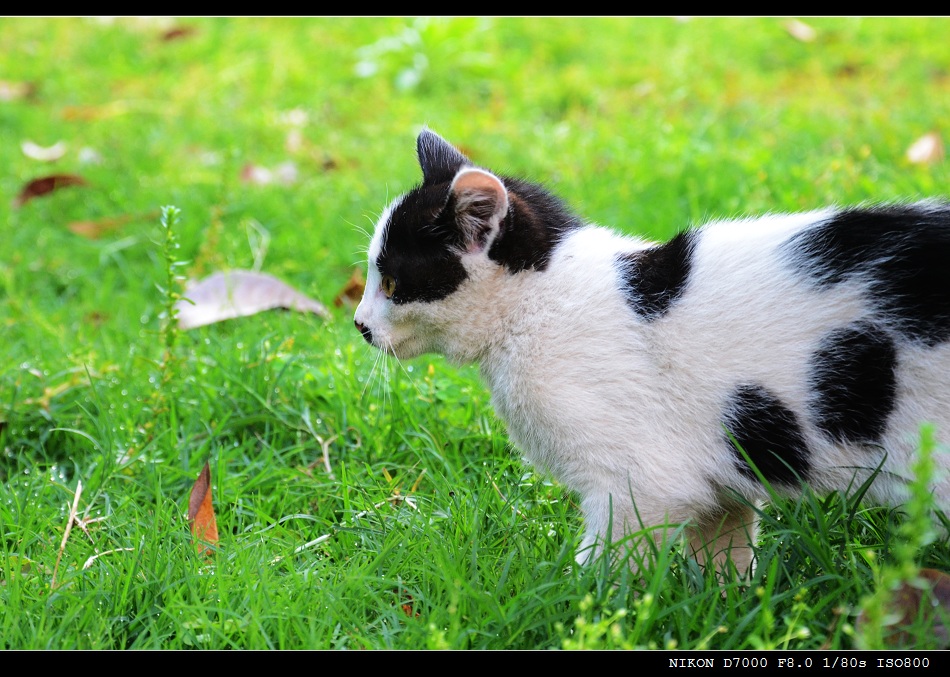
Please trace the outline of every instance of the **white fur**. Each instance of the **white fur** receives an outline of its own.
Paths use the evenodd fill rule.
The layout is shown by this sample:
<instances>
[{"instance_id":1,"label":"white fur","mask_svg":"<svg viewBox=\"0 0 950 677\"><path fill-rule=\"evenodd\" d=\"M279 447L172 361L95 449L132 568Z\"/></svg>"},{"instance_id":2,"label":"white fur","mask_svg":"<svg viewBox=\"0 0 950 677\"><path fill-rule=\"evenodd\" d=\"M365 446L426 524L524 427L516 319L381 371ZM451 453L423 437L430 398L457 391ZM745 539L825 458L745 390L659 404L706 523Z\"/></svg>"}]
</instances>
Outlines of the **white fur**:
<instances>
[{"instance_id":1,"label":"white fur","mask_svg":"<svg viewBox=\"0 0 950 677\"><path fill-rule=\"evenodd\" d=\"M809 284L778 260L777 245L828 215L821 212L709 224L698 239L688 289L664 316L647 322L633 313L623 293L615 256L652 246L593 225L574 230L558 245L546 270L510 273L487 257L487 247L461 254L468 276L457 291L439 302L392 305L379 290L379 273L372 264L384 238L388 209L372 240L366 293L356 313L357 321L371 329L377 345L402 358L438 351L457 363L478 362L499 416L506 421L511 438L532 464L554 476L579 495L586 521L585 548L645 527L688 523L692 547L701 557L705 546L720 564L729 548L740 571L751 566L751 551L742 547L755 536L755 516L749 505L768 498L763 486L737 471L735 454L723 443L722 406L737 382L761 383L798 414L811 455L810 483L819 491L846 489L864 481L881 458L857 446L832 444L806 417L807 363L822 336L869 313L857 280L823 287ZM939 439L945 443L950 432L950 343L928 348L898 343L897 400L883 444L888 453L881 476L871 485L871 498L899 504L921 421L936 423ZM944 474L934 488L940 508L947 510L950 484ZM748 504L730 500L734 489ZM947 454L939 454L945 472Z\"/></svg>"}]
</instances>

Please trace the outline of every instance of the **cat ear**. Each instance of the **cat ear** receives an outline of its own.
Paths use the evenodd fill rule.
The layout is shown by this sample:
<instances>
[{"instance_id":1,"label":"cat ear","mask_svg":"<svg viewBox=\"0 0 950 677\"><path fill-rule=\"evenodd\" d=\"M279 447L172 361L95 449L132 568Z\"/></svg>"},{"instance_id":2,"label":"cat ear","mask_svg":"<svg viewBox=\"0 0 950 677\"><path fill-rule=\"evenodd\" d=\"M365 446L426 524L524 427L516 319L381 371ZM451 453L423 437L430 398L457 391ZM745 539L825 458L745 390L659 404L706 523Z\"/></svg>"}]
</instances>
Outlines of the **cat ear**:
<instances>
[{"instance_id":1,"label":"cat ear","mask_svg":"<svg viewBox=\"0 0 950 677\"><path fill-rule=\"evenodd\" d=\"M448 182L465 166L472 165L471 161L440 136L428 128L424 128L417 138L417 153L425 184L432 184Z\"/></svg>"},{"instance_id":2,"label":"cat ear","mask_svg":"<svg viewBox=\"0 0 950 677\"><path fill-rule=\"evenodd\" d=\"M451 187L457 224L467 249L471 253L481 251L488 247L500 228L501 221L507 215L509 204L508 192L501 180L489 172L473 167L462 169L455 177Z\"/></svg>"}]
</instances>

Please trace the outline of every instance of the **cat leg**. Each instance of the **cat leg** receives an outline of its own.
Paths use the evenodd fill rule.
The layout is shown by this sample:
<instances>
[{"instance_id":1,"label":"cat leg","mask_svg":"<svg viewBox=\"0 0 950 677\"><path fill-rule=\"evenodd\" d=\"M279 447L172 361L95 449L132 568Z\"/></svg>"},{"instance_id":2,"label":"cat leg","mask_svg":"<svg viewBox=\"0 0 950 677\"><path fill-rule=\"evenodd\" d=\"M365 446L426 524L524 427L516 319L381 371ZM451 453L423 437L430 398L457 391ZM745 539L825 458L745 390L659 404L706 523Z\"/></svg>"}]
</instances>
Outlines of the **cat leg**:
<instances>
[{"instance_id":1,"label":"cat leg","mask_svg":"<svg viewBox=\"0 0 950 677\"><path fill-rule=\"evenodd\" d=\"M705 517L697 524L688 528L689 547L692 553L704 567L714 566L716 572L724 577L731 575L733 567L742 578L748 578L753 572L753 551L751 545L757 539L758 521L754 507L743 505L732 505L721 513Z\"/></svg>"},{"instance_id":2,"label":"cat leg","mask_svg":"<svg viewBox=\"0 0 950 677\"><path fill-rule=\"evenodd\" d=\"M613 495L607 495L606 499L602 496L581 501L586 525L585 534L577 552L576 561L583 565L589 564L601 554L608 540L614 542L613 558L615 563L624 559L632 571L637 571L645 559L653 557L654 553L665 551L673 540L679 537L678 530L689 518L684 515L674 516L656 511L644 511L630 502L616 504Z\"/></svg>"}]
</instances>

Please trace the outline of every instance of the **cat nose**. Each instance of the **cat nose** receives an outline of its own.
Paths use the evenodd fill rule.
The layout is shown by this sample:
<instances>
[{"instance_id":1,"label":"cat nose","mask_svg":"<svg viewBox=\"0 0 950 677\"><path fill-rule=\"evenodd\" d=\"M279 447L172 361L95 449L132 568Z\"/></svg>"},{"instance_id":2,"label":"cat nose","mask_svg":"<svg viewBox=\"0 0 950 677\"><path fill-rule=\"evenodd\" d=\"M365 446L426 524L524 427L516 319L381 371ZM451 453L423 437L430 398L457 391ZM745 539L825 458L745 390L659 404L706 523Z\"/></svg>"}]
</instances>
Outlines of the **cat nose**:
<instances>
[{"instance_id":1,"label":"cat nose","mask_svg":"<svg viewBox=\"0 0 950 677\"><path fill-rule=\"evenodd\" d=\"M354 319L354 323L356 327L360 332L365 340L369 343L372 343L372 334L371 330L360 322Z\"/></svg>"}]
</instances>

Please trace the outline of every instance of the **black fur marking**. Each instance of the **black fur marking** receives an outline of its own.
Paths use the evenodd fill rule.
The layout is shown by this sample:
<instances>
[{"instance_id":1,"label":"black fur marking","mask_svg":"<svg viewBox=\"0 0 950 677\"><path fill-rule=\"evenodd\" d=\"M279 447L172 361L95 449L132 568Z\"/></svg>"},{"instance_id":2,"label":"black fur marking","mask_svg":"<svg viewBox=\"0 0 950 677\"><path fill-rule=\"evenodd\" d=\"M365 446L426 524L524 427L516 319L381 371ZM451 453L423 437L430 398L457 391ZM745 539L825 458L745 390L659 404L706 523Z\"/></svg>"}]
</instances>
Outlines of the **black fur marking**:
<instances>
[{"instance_id":1,"label":"black fur marking","mask_svg":"<svg viewBox=\"0 0 950 677\"><path fill-rule=\"evenodd\" d=\"M722 423L766 480L772 483L794 484L800 478L806 478L810 466L809 457L802 430L793 411L784 406L780 400L760 385L747 384L736 387L725 409ZM754 479L758 477L727 435L725 440L737 458L740 471L749 478Z\"/></svg>"},{"instance_id":2,"label":"black fur marking","mask_svg":"<svg viewBox=\"0 0 950 677\"><path fill-rule=\"evenodd\" d=\"M457 253L460 235L443 214L448 197L449 183L433 186L424 185L408 192L391 213L384 237L384 245L375 263L381 274L394 276L396 287L391 300L396 304L415 302L432 302L445 298L456 290L466 278L467 274Z\"/></svg>"},{"instance_id":3,"label":"black fur marking","mask_svg":"<svg viewBox=\"0 0 950 677\"><path fill-rule=\"evenodd\" d=\"M559 199L536 184L509 177L500 177L508 192L509 209L488 252L489 258L503 266L511 273L532 269L542 271L547 267L553 250L570 230L580 227L581 223ZM425 129L417 138L417 154L423 173L423 185L406 195L398 214L393 213L393 221L404 218L409 211L414 212L409 222L399 222L392 236L404 235L407 231L417 232L432 223L438 233L437 246L451 245L460 250L465 248L463 232L454 222L456 207L454 196L450 196L450 186L458 171L473 164L468 158L431 130ZM446 250L444 258L438 262L440 268L451 268L432 292L422 294L421 300L436 300L453 292L466 276L459 262L458 269L447 259L456 257ZM486 227L485 232L475 234L476 244L483 244L489 233ZM420 295L414 291L412 301ZM413 284L414 290L421 285Z\"/></svg>"},{"instance_id":4,"label":"black fur marking","mask_svg":"<svg viewBox=\"0 0 950 677\"><path fill-rule=\"evenodd\" d=\"M809 410L817 427L832 439L839 442L874 443L879 442L887 427L887 418L894 407L896 399L896 378L897 354L892 340L883 330L869 323L863 322L829 333L811 359L811 378L813 393Z\"/></svg>"},{"instance_id":5,"label":"black fur marking","mask_svg":"<svg viewBox=\"0 0 950 677\"><path fill-rule=\"evenodd\" d=\"M684 292L689 280L697 235L695 231L683 231L665 244L642 251L619 255L617 261L625 286L627 301L637 314L648 320L653 320L665 315Z\"/></svg>"},{"instance_id":6,"label":"black fur marking","mask_svg":"<svg viewBox=\"0 0 950 677\"><path fill-rule=\"evenodd\" d=\"M825 222L790 238L783 246L792 264L820 285L832 285L857 277L867 279L869 300L891 326L907 339L933 347L950 339L950 203L931 203L842 210Z\"/></svg>"},{"instance_id":7,"label":"black fur marking","mask_svg":"<svg viewBox=\"0 0 950 677\"><path fill-rule=\"evenodd\" d=\"M473 163L453 146L437 134L425 128L417 137L417 155L423 174L425 183L430 185L450 182L461 168Z\"/></svg>"},{"instance_id":8,"label":"black fur marking","mask_svg":"<svg viewBox=\"0 0 950 677\"><path fill-rule=\"evenodd\" d=\"M489 258L506 267L511 274L530 269L541 271L546 269L555 248L570 231L579 227L581 223L560 200L538 185L508 177L501 177L508 191L509 210L506 218L502 221L500 230L489 250Z\"/></svg>"}]
</instances>

